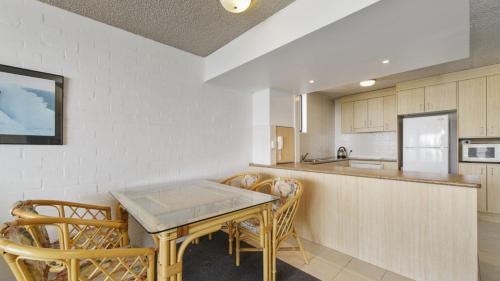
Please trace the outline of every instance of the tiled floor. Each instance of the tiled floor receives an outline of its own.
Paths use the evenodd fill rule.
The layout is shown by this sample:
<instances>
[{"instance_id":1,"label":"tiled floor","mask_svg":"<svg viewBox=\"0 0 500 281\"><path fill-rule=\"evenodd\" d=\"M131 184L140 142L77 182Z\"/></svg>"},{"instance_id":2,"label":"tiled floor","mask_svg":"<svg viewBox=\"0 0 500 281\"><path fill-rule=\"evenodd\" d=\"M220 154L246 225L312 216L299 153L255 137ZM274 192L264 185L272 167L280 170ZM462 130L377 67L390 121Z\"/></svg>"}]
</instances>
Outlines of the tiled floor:
<instances>
[{"instance_id":1,"label":"tiled floor","mask_svg":"<svg viewBox=\"0 0 500 281\"><path fill-rule=\"evenodd\" d=\"M296 252L278 252L278 258L298 268L323 281L407 281L412 280L368 263L331 249L303 240L304 245L309 259L309 264L305 264L305 262L300 254Z\"/></svg>"},{"instance_id":2,"label":"tiled floor","mask_svg":"<svg viewBox=\"0 0 500 281\"><path fill-rule=\"evenodd\" d=\"M480 273L481 281L496 281L500 280L500 223L496 222L486 221L478 220L479 259Z\"/></svg>"},{"instance_id":3,"label":"tiled floor","mask_svg":"<svg viewBox=\"0 0 500 281\"><path fill-rule=\"evenodd\" d=\"M321 280L330 281L370 281L374 280L383 281L407 281L412 279L406 278L378 267L336 251L304 240L303 243L310 261L307 265L300 254L296 252L279 252L278 258L312 275ZM500 222L478 220L478 226L480 281L496 281L500 280Z\"/></svg>"}]
</instances>

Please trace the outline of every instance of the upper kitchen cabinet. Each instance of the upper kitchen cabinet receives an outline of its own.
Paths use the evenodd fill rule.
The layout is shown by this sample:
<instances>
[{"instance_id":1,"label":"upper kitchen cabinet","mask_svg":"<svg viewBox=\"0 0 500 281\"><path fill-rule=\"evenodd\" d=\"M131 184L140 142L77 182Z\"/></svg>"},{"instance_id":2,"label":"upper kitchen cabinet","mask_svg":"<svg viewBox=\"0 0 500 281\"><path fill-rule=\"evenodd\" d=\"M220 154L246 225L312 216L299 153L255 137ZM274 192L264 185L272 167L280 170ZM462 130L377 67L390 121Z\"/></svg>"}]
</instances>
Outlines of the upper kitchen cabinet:
<instances>
[{"instance_id":1,"label":"upper kitchen cabinet","mask_svg":"<svg viewBox=\"0 0 500 281\"><path fill-rule=\"evenodd\" d=\"M452 82L448 83L434 85L407 90L399 91L397 96L398 102L398 115L402 115L433 112L457 110L457 82Z\"/></svg>"},{"instance_id":2,"label":"upper kitchen cabinet","mask_svg":"<svg viewBox=\"0 0 500 281\"><path fill-rule=\"evenodd\" d=\"M458 86L458 131L460 138L477 137L487 137L487 132L486 128L487 120L487 81L486 77L481 77L481 78L459 81Z\"/></svg>"},{"instance_id":3,"label":"upper kitchen cabinet","mask_svg":"<svg viewBox=\"0 0 500 281\"><path fill-rule=\"evenodd\" d=\"M425 100L425 92L424 88L416 88L418 89L413 89L401 91L397 93L397 109L398 115L402 115L419 113L423 113L425 110L424 104Z\"/></svg>"},{"instance_id":4,"label":"upper kitchen cabinet","mask_svg":"<svg viewBox=\"0 0 500 281\"><path fill-rule=\"evenodd\" d=\"M341 104L341 132L345 134L354 132L353 131L354 121L354 102L346 102Z\"/></svg>"},{"instance_id":5,"label":"upper kitchen cabinet","mask_svg":"<svg viewBox=\"0 0 500 281\"><path fill-rule=\"evenodd\" d=\"M357 132L365 132L368 127L368 101L366 100L361 100L359 101L355 101L354 104L354 131Z\"/></svg>"},{"instance_id":6,"label":"upper kitchen cabinet","mask_svg":"<svg viewBox=\"0 0 500 281\"><path fill-rule=\"evenodd\" d=\"M383 131L384 117L383 101L383 97L378 97L380 98L376 98L365 100L354 101L354 132L370 132Z\"/></svg>"},{"instance_id":7,"label":"upper kitchen cabinet","mask_svg":"<svg viewBox=\"0 0 500 281\"><path fill-rule=\"evenodd\" d=\"M487 79L487 137L500 137L500 75L496 75L494 76L489 76Z\"/></svg>"},{"instance_id":8,"label":"upper kitchen cabinet","mask_svg":"<svg viewBox=\"0 0 500 281\"><path fill-rule=\"evenodd\" d=\"M395 87L386 89L368 92L342 97L339 101L341 104L341 129L342 133L362 133L371 132L396 131L397 125L397 108Z\"/></svg>"},{"instance_id":9,"label":"upper kitchen cabinet","mask_svg":"<svg viewBox=\"0 0 500 281\"><path fill-rule=\"evenodd\" d=\"M370 131L381 131L383 130L384 122L384 116L383 97L378 98L368 99L368 127L373 130Z\"/></svg>"},{"instance_id":10,"label":"upper kitchen cabinet","mask_svg":"<svg viewBox=\"0 0 500 281\"><path fill-rule=\"evenodd\" d=\"M383 97L383 118L384 126L383 130L386 131L396 131L397 129L397 110L396 95L390 95L392 96L387 96Z\"/></svg>"},{"instance_id":11,"label":"upper kitchen cabinet","mask_svg":"<svg viewBox=\"0 0 500 281\"><path fill-rule=\"evenodd\" d=\"M444 111L457 110L457 83L455 82L448 83L442 84L425 87L425 112Z\"/></svg>"}]
</instances>

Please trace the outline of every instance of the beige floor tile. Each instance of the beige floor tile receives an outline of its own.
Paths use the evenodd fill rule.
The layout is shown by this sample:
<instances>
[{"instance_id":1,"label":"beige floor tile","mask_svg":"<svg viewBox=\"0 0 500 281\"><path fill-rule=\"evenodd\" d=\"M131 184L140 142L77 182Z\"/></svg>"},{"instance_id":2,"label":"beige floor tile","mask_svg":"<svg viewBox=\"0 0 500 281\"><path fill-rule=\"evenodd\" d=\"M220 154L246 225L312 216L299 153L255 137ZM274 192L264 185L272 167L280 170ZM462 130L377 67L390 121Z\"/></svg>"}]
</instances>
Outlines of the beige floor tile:
<instances>
[{"instance_id":1,"label":"beige floor tile","mask_svg":"<svg viewBox=\"0 0 500 281\"><path fill-rule=\"evenodd\" d=\"M480 221L479 220L478 225L479 250L480 272L481 281L497 281L500 274L500 223Z\"/></svg>"},{"instance_id":2,"label":"beige floor tile","mask_svg":"<svg viewBox=\"0 0 500 281\"><path fill-rule=\"evenodd\" d=\"M301 239L301 240L306 251L307 251L316 256L322 252L326 249L328 249L328 248L310 241L305 239Z\"/></svg>"},{"instance_id":3,"label":"beige floor tile","mask_svg":"<svg viewBox=\"0 0 500 281\"><path fill-rule=\"evenodd\" d=\"M346 267L345 269L352 272L357 273L361 275L365 278L369 280L373 280L380 281L385 272L385 270L381 268L366 262L360 260L355 258L353 258Z\"/></svg>"},{"instance_id":4,"label":"beige floor tile","mask_svg":"<svg viewBox=\"0 0 500 281\"><path fill-rule=\"evenodd\" d=\"M300 266L299 269L323 281L328 281L332 280L336 276L337 276L342 269L341 268L326 261L318 257L315 257L307 264Z\"/></svg>"},{"instance_id":5,"label":"beige floor tile","mask_svg":"<svg viewBox=\"0 0 500 281\"><path fill-rule=\"evenodd\" d=\"M388 271L386 271L382 279L382 281L413 281L413 279L408 278L392 272Z\"/></svg>"},{"instance_id":6,"label":"beige floor tile","mask_svg":"<svg viewBox=\"0 0 500 281\"><path fill-rule=\"evenodd\" d=\"M347 270L343 270L340 274L335 277L332 281L367 281L369 280L362 277L362 276L353 272Z\"/></svg>"},{"instance_id":7,"label":"beige floor tile","mask_svg":"<svg viewBox=\"0 0 500 281\"><path fill-rule=\"evenodd\" d=\"M349 262L353 258L350 256L342 253L332 249L319 245L307 240L303 240L304 248L313 255L324 259L340 267L345 267Z\"/></svg>"},{"instance_id":8,"label":"beige floor tile","mask_svg":"<svg viewBox=\"0 0 500 281\"><path fill-rule=\"evenodd\" d=\"M352 260L352 257L350 256L337 251L326 248L326 249L318 254L318 257L320 257L326 260L331 263L343 268L344 267Z\"/></svg>"},{"instance_id":9,"label":"beige floor tile","mask_svg":"<svg viewBox=\"0 0 500 281\"><path fill-rule=\"evenodd\" d=\"M301 253L300 252L290 251L281 251L283 252L278 252L277 257L281 260L295 267L299 267L306 264ZM310 254L306 253L307 256L310 262L313 258Z\"/></svg>"}]
</instances>

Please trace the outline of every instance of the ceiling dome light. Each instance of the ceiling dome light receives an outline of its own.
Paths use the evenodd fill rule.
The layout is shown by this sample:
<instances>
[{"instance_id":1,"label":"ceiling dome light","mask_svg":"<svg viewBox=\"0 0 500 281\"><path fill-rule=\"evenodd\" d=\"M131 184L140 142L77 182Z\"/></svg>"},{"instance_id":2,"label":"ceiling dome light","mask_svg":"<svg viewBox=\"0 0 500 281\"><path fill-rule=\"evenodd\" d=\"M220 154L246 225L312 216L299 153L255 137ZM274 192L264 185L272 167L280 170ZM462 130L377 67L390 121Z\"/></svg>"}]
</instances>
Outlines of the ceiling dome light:
<instances>
[{"instance_id":1,"label":"ceiling dome light","mask_svg":"<svg viewBox=\"0 0 500 281\"><path fill-rule=\"evenodd\" d=\"M387 60L383 60L382 63L382 64L386 64L390 63L390 60L386 59Z\"/></svg>"},{"instance_id":2,"label":"ceiling dome light","mask_svg":"<svg viewBox=\"0 0 500 281\"><path fill-rule=\"evenodd\" d=\"M369 87L375 85L376 81L377 80L370 79L372 80L367 80L360 82L360 86L365 87Z\"/></svg>"},{"instance_id":3,"label":"ceiling dome light","mask_svg":"<svg viewBox=\"0 0 500 281\"><path fill-rule=\"evenodd\" d=\"M309 81L310 84L314 84L315 82L315 80L309 80Z\"/></svg>"},{"instance_id":4,"label":"ceiling dome light","mask_svg":"<svg viewBox=\"0 0 500 281\"><path fill-rule=\"evenodd\" d=\"M232 13L239 13L243 12L248 9L251 3L251 0L220 0L221 3L224 8L228 11Z\"/></svg>"}]
</instances>

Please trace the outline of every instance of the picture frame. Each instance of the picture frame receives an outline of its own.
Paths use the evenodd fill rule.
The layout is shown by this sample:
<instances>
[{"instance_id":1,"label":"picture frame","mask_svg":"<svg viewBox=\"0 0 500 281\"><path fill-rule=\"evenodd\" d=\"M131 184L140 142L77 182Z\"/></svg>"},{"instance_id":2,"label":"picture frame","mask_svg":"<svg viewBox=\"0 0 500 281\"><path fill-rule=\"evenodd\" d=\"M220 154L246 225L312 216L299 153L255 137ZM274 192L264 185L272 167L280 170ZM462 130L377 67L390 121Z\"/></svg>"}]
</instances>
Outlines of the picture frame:
<instances>
[{"instance_id":1,"label":"picture frame","mask_svg":"<svg viewBox=\"0 0 500 281\"><path fill-rule=\"evenodd\" d=\"M63 76L4 65L0 65L0 144L47 145L63 145L63 114L64 80Z\"/></svg>"}]
</instances>

